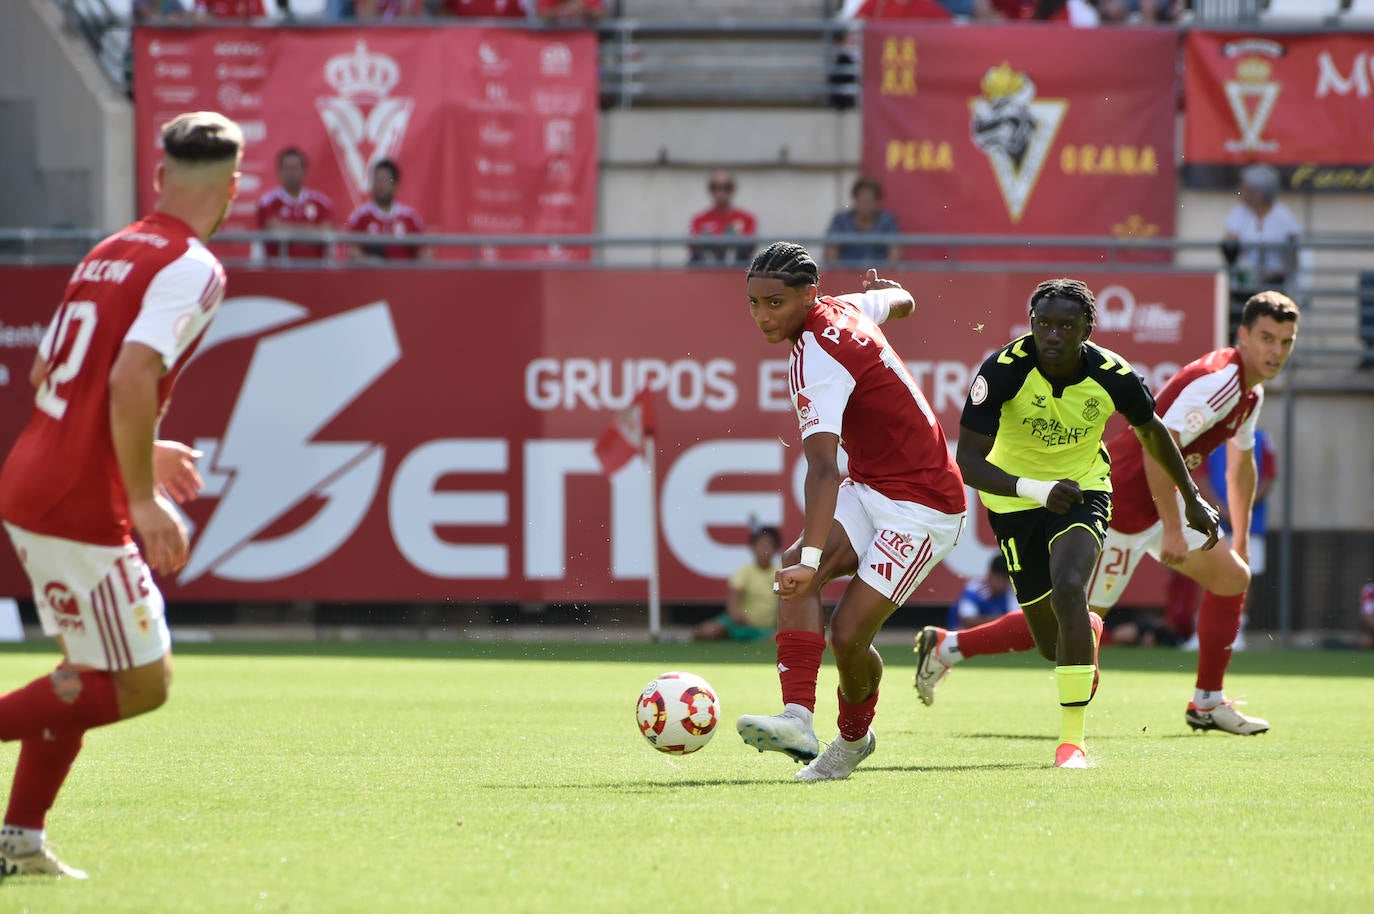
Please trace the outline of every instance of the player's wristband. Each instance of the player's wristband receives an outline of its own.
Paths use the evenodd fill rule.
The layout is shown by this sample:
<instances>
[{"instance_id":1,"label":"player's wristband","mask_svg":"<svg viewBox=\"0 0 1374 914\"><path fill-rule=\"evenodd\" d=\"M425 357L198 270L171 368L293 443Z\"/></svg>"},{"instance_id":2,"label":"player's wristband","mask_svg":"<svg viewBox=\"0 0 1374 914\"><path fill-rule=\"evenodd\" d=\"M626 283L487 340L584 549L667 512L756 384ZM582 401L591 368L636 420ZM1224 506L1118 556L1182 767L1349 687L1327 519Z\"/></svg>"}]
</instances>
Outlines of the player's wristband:
<instances>
[{"instance_id":1,"label":"player's wristband","mask_svg":"<svg viewBox=\"0 0 1374 914\"><path fill-rule=\"evenodd\" d=\"M822 553L822 549L817 547L802 547L799 564L809 567L814 570L818 570Z\"/></svg>"},{"instance_id":2,"label":"player's wristband","mask_svg":"<svg viewBox=\"0 0 1374 914\"><path fill-rule=\"evenodd\" d=\"M1043 481L1022 477L1018 477L1016 484L1016 492L1018 496L1031 499L1043 506L1047 506L1048 499L1058 481Z\"/></svg>"}]
</instances>

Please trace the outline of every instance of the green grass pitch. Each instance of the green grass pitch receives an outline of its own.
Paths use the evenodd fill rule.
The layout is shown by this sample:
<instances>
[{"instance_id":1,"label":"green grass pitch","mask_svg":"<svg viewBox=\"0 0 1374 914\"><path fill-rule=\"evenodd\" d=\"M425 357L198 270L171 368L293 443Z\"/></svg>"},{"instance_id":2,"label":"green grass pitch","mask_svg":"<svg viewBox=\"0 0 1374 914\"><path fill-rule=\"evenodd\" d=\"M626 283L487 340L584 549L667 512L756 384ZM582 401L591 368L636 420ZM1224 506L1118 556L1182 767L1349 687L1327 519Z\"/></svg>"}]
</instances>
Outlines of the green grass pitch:
<instances>
[{"instance_id":1,"label":"green grass pitch","mask_svg":"<svg viewBox=\"0 0 1374 914\"><path fill-rule=\"evenodd\" d=\"M746 749L732 729L739 713L774 713L779 701L771 645L461 644L439 645L188 646L179 650L172 702L156 714L91 733L48 827L63 859L92 871L88 882L11 879L0 885L0 911L69 914L244 912L472 912L476 914L650 912L1226 912L1369 912L1374 901L1374 656L1345 653L1249 653L1236 656L1227 686L1275 729L1255 738L1190 733L1183 721L1195 654L1105 649L1103 683L1088 716L1090 771L1052 769L1058 715L1050 666L1031 656L982 658L955 669L928 710L915 699L910 649L883 647L889 668L877 719L878 751L849 781L801 785L785 756ZM715 685L723 705L722 729L703 751L683 759L659 755L638 735L632 711L640 689L653 675L676 668L694 671ZM28 646L0 653L0 684L14 688L51 668L54 653ZM820 682L819 735L833 737L835 677L828 665ZM0 748L0 773L7 782L17 749Z\"/></svg>"}]
</instances>

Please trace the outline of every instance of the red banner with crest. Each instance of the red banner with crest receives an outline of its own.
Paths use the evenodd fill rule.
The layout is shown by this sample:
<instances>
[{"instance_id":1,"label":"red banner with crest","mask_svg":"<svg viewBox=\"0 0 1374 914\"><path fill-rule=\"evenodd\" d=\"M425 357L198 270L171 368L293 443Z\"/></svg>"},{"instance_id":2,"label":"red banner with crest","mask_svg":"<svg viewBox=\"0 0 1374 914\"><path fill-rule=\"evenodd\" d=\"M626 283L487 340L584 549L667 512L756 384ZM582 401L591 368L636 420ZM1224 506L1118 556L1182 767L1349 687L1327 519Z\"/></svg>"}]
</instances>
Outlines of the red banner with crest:
<instances>
[{"instance_id":1,"label":"red banner with crest","mask_svg":"<svg viewBox=\"0 0 1374 914\"><path fill-rule=\"evenodd\" d=\"M207 490L185 509L194 535L188 568L163 584L172 600L643 602L654 534L646 525L646 499L657 497L663 598L667 601L722 601L725 579L747 559L750 524L780 524L789 538L801 529L805 464L788 395L786 346L768 347L748 317L739 275L724 272L291 270L234 270L221 312L181 377L161 434L198 447ZM903 277L918 299L918 314L884 327L954 443L968 386L985 355L1027 329L1026 300L1041 274L929 272ZM1216 275L1142 272L1090 275L1100 305L1094 340L1127 357L1155 390L1182 365L1215 346L1221 332L1223 290ZM32 407L26 372L71 268L0 268L0 453L7 452ZM597 436L645 387L655 393L658 490L653 495L638 457L607 480L594 450ZM923 583L912 603L951 603L965 579L982 576L996 547L972 492L970 522L959 547ZM26 595L30 589L11 551L0 548L0 594ZM1143 569L1125 599L1145 606L1161 603L1161 575ZM470 301L500 300L502 308L453 308L456 288ZM643 289L655 288L655 308L643 309Z\"/></svg>"},{"instance_id":2,"label":"red banner with crest","mask_svg":"<svg viewBox=\"0 0 1374 914\"><path fill-rule=\"evenodd\" d=\"M290 29L219 28L202 30L139 27L134 34L134 77L139 211L150 212L156 199L152 181L161 124L179 112L207 109L220 111L242 125L247 139L241 191L225 228L255 230L254 207L261 195L277 186L276 155L288 146L302 150L310 161L306 185L329 196L339 228L352 210L368 200L371 164L385 158L398 162L403 177L395 199L420 210L429 232L482 235L587 234L595 229L598 150L598 60L595 34L476 28ZM585 249L484 249L438 253L492 261L520 259L585 259Z\"/></svg>"},{"instance_id":3,"label":"red banner with crest","mask_svg":"<svg viewBox=\"0 0 1374 914\"><path fill-rule=\"evenodd\" d=\"M1261 161L1285 167L1292 189L1345 191L1374 189L1374 165L1370 165L1370 141L1374 134L1374 34L1327 32L1311 34L1248 34L1190 31L1185 44L1186 159L1189 165L1240 165Z\"/></svg>"},{"instance_id":4,"label":"red banner with crest","mask_svg":"<svg viewBox=\"0 0 1374 914\"><path fill-rule=\"evenodd\" d=\"M1177 177L1174 171L1176 34L1160 30L1085 30L1049 27L962 27L873 22L866 24L863 47L863 168L885 185L884 205L894 211L903 232L944 234L1173 237ZM1020 252L996 251L995 258L1056 259L1053 249L1038 248Z\"/></svg>"}]
</instances>

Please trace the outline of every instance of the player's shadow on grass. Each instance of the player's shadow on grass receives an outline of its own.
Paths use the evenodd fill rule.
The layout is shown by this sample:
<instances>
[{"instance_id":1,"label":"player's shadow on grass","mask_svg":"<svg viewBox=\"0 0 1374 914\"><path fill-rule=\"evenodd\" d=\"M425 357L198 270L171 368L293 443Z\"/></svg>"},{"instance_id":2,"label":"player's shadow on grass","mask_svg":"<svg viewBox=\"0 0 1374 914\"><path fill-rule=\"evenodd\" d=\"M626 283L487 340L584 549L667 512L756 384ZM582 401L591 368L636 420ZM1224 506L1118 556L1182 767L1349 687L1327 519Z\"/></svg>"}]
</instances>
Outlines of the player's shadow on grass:
<instances>
[{"instance_id":1,"label":"player's shadow on grass","mask_svg":"<svg viewBox=\"0 0 1374 914\"><path fill-rule=\"evenodd\" d=\"M880 771L910 773L947 773L985 771L1002 771L1043 769L1046 765L1036 762L1007 762L997 763L989 762L974 764L921 764L899 765L863 765L859 770L865 772L875 772Z\"/></svg>"}]
</instances>

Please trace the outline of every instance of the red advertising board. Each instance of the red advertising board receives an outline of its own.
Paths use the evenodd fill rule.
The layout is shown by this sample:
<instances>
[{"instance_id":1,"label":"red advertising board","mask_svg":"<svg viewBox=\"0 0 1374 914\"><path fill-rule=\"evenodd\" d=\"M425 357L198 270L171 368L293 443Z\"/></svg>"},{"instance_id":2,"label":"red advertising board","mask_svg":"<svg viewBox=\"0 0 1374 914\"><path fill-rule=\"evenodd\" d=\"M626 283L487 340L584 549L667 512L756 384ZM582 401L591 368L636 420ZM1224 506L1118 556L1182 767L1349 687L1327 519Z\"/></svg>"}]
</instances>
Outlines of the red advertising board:
<instances>
[{"instance_id":1,"label":"red advertising board","mask_svg":"<svg viewBox=\"0 0 1374 914\"><path fill-rule=\"evenodd\" d=\"M638 458L608 481L600 472L593 443L644 384L656 391L661 587L665 601L721 600L722 582L745 559L749 523L780 523L790 537L800 529L804 462L787 394L787 347L768 347L749 319L740 277L730 272L241 270L231 275L229 297L179 384L161 432L202 449L206 492L186 509L194 535L189 566L165 588L173 600L217 600L642 602L654 537L646 525L647 473ZM921 384L952 442L969 383L984 356L1026 328L1025 302L1039 274L931 272L905 276L920 302L917 316L889 324L889 337ZM1154 387L1217 341L1221 290L1215 275L1144 272L1093 275L1101 307L1095 339L1128 357ZM0 448L7 450L31 407L26 378L35 345L70 272L64 268L0 268ZM913 602L935 605L953 600L964 577L981 576L994 549L984 516L976 507L962 543L922 586ZM0 549L0 594L29 592L14 556ZM1158 579L1135 582L1126 599L1158 604Z\"/></svg>"},{"instance_id":2,"label":"red advertising board","mask_svg":"<svg viewBox=\"0 0 1374 914\"><path fill-rule=\"evenodd\" d=\"M139 210L150 211L156 198L152 182L160 125L179 112L216 109L242 124L247 140L241 192L225 228L255 230L254 207L260 196L276 186L275 160L282 148L298 147L310 161L307 185L331 197L339 228L353 209L368 200L371 165L384 158L398 162L403 175L396 199L420 210L429 232L484 235L587 234L595 229L598 149L598 60L595 33L462 28L315 29L175 29L139 27L133 36ZM487 248L475 252L482 261L585 259L585 249ZM465 257L473 252L448 249Z\"/></svg>"},{"instance_id":3,"label":"red advertising board","mask_svg":"<svg viewBox=\"0 0 1374 914\"><path fill-rule=\"evenodd\" d=\"M903 232L944 234L1173 237L1177 177L1174 171L1176 35L1162 30L1096 30L926 25L873 22L865 27L863 59L863 168L885 184L884 204L894 211ZM1055 259L1051 249L1010 252L998 249L995 258Z\"/></svg>"},{"instance_id":4,"label":"red advertising board","mask_svg":"<svg viewBox=\"0 0 1374 914\"><path fill-rule=\"evenodd\" d=\"M1311 34L1251 34L1189 31L1185 46L1186 159L1190 165L1240 165L1258 161L1293 167L1289 183L1295 188L1322 190L1374 190L1374 168L1370 164L1370 139L1374 134L1374 35L1330 31Z\"/></svg>"}]
</instances>

